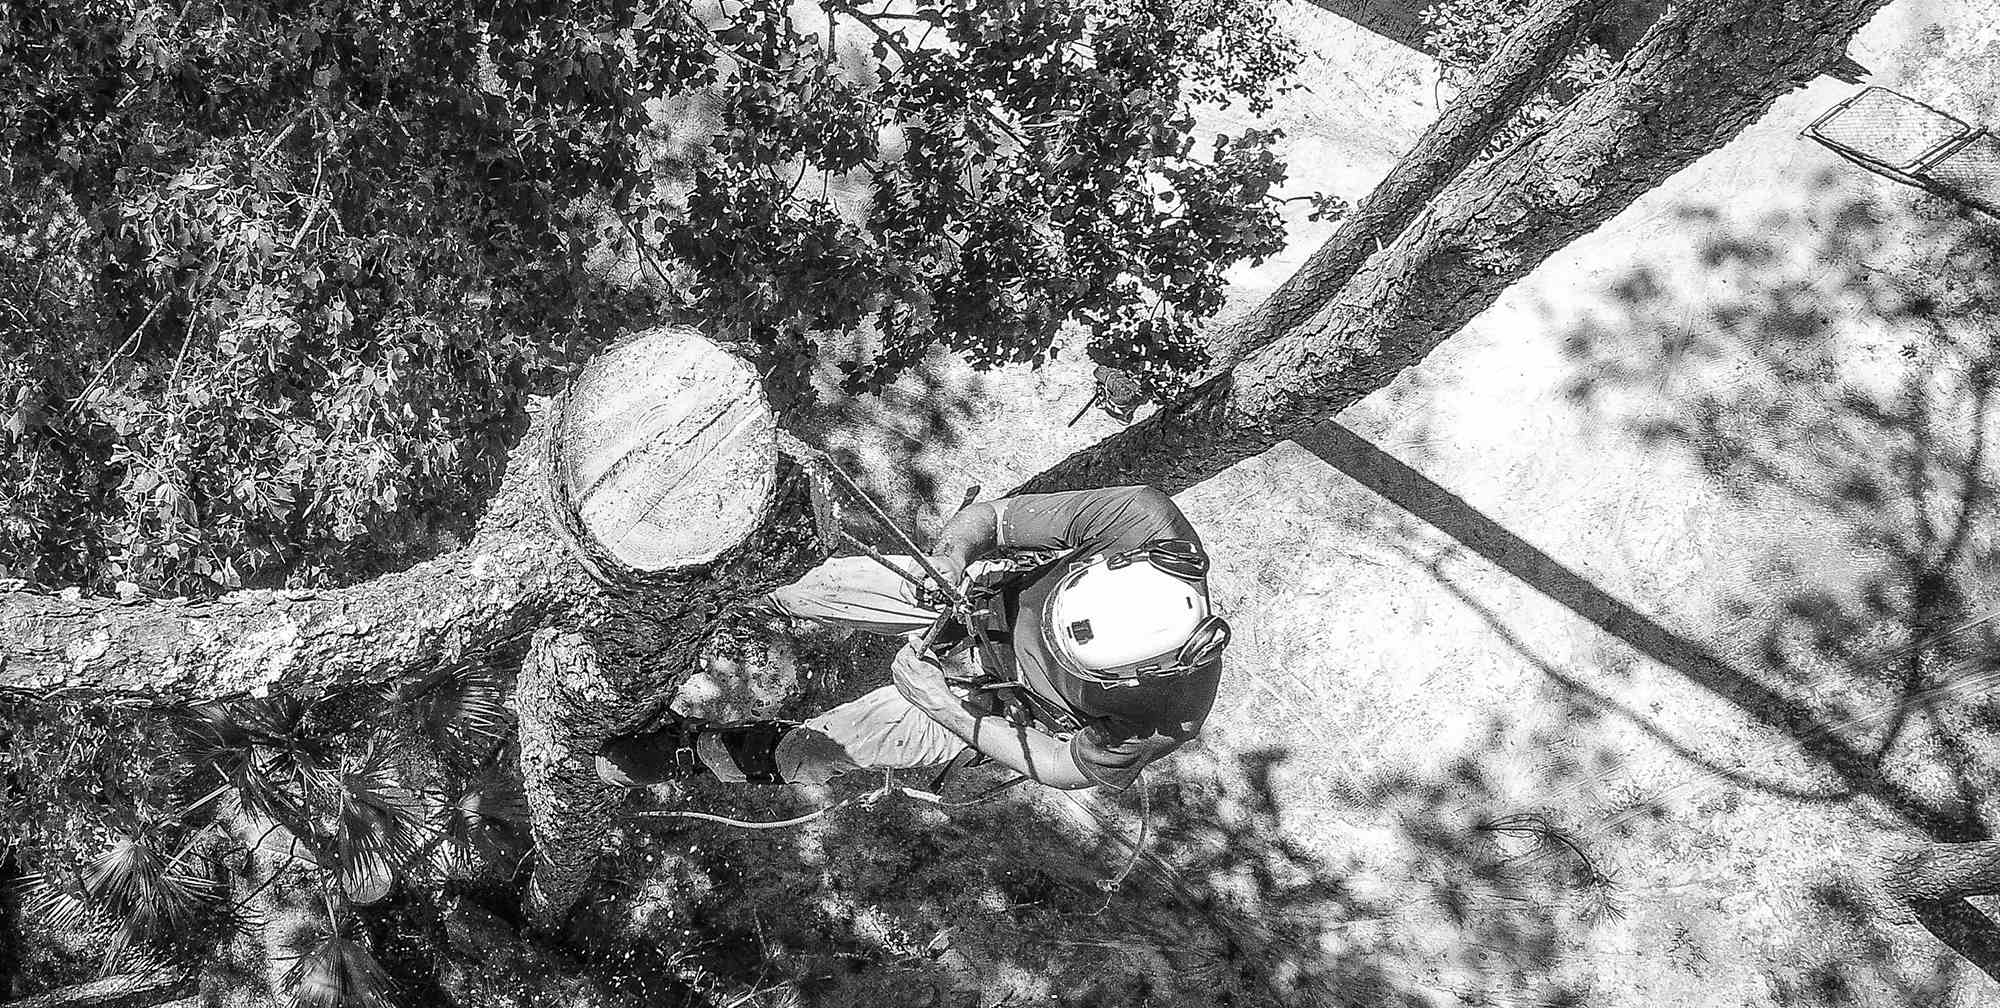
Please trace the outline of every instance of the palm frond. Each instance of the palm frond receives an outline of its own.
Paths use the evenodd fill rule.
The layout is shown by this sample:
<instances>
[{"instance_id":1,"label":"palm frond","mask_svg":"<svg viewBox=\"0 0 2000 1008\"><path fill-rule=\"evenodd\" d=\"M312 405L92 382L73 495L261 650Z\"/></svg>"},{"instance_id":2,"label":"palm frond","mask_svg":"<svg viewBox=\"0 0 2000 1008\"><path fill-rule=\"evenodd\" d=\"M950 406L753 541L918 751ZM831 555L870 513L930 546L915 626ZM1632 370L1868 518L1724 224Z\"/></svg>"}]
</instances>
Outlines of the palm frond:
<instances>
[{"instance_id":1,"label":"palm frond","mask_svg":"<svg viewBox=\"0 0 2000 1008\"><path fill-rule=\"evenodd\" d=\"M338 880L346 893L358 902L371 902L386 895L395 874L421 853L432 830L418 796L396 780L384 751L371 747L358 763L343 774L334 847Z\"/></svg>"},{"instance_id":2,"label":"palm frond","mask_svg":"<svg viewBox=\"0 0 2000 1008\"><path fill-rule=\"evenodd\" d=\"M314 838L318 835L308 796L312 791L321 789L293 774L284 773L285 768L273 769L266 761L253 759L241 764L232 778L239 800L245 809L260 817L279 824L311 846Z\"/></svg>"},{"instance_id":3,"label":"palm frond","mask_svg":"<svg viewBox=\"0 0 2000 1008\"><path fill-rule=\"evenodd\" d=\"M134 943L163 938L188 924L202 903L217 896L214 880L182 869L182 860L195 843L192 838L173 856L162 856L150 838L123 835L93 861L84 877L84 900L117 924L103 959L107 973Z\"/></svg>"},{"instance_id":4,"label":"palm frond","mask_svg":"<svg viewBox=\"0 0 2000 1008\"><path fill-rule=\"evenodd\" d=\"M513 716L506 704L506 696L498 678L483 664L451 669L410 700L425 735L439 744L449 756L479 758L492 751L514 728Z\"/></svg>"},{"instance_id":5,"label":"palm frond","mask_svg":"<svg viewBox=\"0 0 2000 1008\"><path fill-rule=\"evenodd\" d=\"M24 913L52 932L73 932L97 922L97 918L86 901L80 884L45 873L23 875L17 882L21 894Z\"/></svg>"},{"instance_id":6,"label":"palm frond","mask_svg":"<svg viewBox=\"0 0 2000 1008\"><path fill-rule=\"evenodd\" d=\"M197 751L247 752L258 740L256 733L234 705L217 702L169 710L169 717L182 733L184 744Z\"/></svg>"},{"instance_id":7,"label":"palm frond","mask_svg":"<svg viewBox=\"0 0 2000 1008\"><path fill-rule=\"evenodd\" d=\"M442 795L435 822L437 834L435 866L449 878L480 874L482 869L517 863L526 850L525 832L530 816L526 795L517 784L493 776L459 783Z\"/></svg>"},{"instance_id":8,"label":"palm frond","mask_svg":"<svg viewBox=\"0 0 2000 1008\"><path fill-rule=\"evenodd\" d=\"M338 735L351 726L322 724L313 715L313 705L292 696L278 695L263 698L231 700L177 709L170 714L192 752L231 758L258 748L293 754L298 758L322 765L337 761L339 753Z\"/></svg>"},{"instance_id":9,"label":"palm frond","mask_svg":"<svg viewBox=\"0 0 2000 1008\"><path fill-rule=\"evenodd\" d=\"M200 837L191 837L173 856L163 856L151 838L122 835L92 860L80 882L64 886L45 874L33 878L27 910L48 927L67 930L109 926L109 941L102 968L107 973L114 969L134 945L170 937L192 921L199 906L217 897L215 880L184 868L182 862Z\"/></svg>"},{"instance_id":10,"label":"palm frond","mask_svg":"<svg viewBox=\"0 0 2000 1008\"><path fill-rule=\"evenodd\" d=\"M517 825L529 824L531 811L525 791L513 782L495 779L486 779L473 782L454 797L452 804L454 814L468 819L487 820Z\"/></svg>"},{"instance_id":11,"label":"palm frond","mask_svg":"<svg viewBox=\"0 0 2000 1008\"><path fill-rule=\"evenodd\" d=\"M321 798L336 791L340 741L311 722L308 704L286 696L184 707L172 712L187 763L212 768L228 786L233 787L244 808L280 823L307 839L314 835L311 807ZM184 807L183 815L190 818L218 794L214 790Z\"/></svg>"},{"instance_id":12,"label":"palm frond","mask_svg":"<svg viewBox=\"0 0 2000 1008\"><path fill-rule=\"evenodd\" d=\"M285 984L289 990L288 1003L292 1008L393 1008L393 981L362 942L352 936L337 921L327 935L299 956L285 974Z\"/></svg>"}]
</instances>

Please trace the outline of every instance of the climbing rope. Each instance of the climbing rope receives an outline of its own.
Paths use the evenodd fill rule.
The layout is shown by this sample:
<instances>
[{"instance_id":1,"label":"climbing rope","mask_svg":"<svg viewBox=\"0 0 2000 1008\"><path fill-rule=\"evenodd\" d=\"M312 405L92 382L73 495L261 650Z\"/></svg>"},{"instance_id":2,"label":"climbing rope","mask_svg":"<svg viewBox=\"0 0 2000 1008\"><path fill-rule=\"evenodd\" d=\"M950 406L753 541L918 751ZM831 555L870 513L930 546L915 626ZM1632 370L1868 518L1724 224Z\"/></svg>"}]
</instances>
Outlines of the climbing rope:
<instances>
[{"instance_id":1,"label":"climbing rope","mask_svg":"<svg viewBox=\"0 0 2000 1008\"><path fill-rule=\"evenodd\" d=\"M1028 779L1025 775L1019 775L983 790L970 799L954 801L934 792L895 783L892 775L882 787L835 801L819 809L787 819L767 821L747 820L721 815L690 810L655 810L629 813L624 818L633 820L679 818L713 823L748 830L773 830L804 825L834 811L856 804L873 805L892 795L898 795L950 809L973 807L995 799L1002 792Z\"/></svg>"}]
</instances>

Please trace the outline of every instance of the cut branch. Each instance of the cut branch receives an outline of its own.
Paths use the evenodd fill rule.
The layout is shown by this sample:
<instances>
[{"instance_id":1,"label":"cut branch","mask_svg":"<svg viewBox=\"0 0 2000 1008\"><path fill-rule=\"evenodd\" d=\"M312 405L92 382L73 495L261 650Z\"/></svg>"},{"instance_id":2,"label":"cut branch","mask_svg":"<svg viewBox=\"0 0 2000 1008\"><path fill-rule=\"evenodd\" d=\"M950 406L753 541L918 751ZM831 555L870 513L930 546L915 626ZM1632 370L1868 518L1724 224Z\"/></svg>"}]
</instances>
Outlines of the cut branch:
<instances>
[{"instance_id":1,"label":"cut branch","mask_svg":"<svg viewBox=\"0 0 2000 1008\"><path fill-rule=\"evenodd\" d=\"M540 925L555 924L582 893L623 794L596 778L593 758L607 736L647 721L688 677L722 616L732 606L788 582L825 556L825 540L804 470L779 454L774 420L753 369L692 331L667 329L634 340L595 358L556 405L550 445L549 498L569 556L583 563L605 587L600 597L536 632L517 680L520 762L538 856L528 908Z\"/></svg>"}]
</instances>

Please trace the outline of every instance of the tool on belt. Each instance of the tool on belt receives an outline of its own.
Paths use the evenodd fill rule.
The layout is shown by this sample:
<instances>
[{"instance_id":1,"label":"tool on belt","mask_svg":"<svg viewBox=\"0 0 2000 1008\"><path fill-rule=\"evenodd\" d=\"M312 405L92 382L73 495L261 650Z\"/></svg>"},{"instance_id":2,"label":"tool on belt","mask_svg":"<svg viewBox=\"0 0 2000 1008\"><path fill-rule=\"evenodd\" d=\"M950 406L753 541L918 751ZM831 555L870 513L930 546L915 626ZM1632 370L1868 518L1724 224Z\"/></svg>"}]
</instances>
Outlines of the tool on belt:
<instances>
[{"instance_id":1,"label":"tool on belt","mask_svg":"<svg viewBox=\"0 0 2000 1008\"><path fill-rule=\"evenodd\" d=\"M979 653L978 675L947 677L950 682L990 702L995 711L1015 727L1030 727L1064 739L1082 725L1070 711L1027 688L1013 677L1013 662L992 640L984 621L998 617L992 606L1000 601L1003 586L1017 576L1076 561L1087 547L1069 551L1030 554L1002 561L1007 570L996 584L981 585L970 575L952 584L882 506L824 452L814 451L815 458L851 495L860 500L881 527L893 537L923 571L923 576L912 573L851 533L840 532L846 542L917 589L921 601L938 609L938 615L919 637L919 648L947 655L969 644ZM969 488L959 510L973 503L980 488ZM955 763L939 776L942 781L959 764Z\"/></svg>"}]
</instances>

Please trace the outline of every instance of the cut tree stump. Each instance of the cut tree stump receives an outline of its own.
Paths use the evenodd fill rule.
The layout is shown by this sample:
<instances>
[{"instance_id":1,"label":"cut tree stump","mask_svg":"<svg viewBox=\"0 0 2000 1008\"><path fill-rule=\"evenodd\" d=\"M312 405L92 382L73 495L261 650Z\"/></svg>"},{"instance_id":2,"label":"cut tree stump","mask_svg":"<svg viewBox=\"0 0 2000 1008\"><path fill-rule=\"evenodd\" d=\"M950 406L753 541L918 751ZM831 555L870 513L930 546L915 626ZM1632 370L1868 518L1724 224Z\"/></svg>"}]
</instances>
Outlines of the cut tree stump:
<instances>
[{"instance_id":1,"label":"cut tree stump","mask_svg":"<svg viewBox=\"0 0 2000 1008\"><path fill-rule=\"evenodd\" d=\"M666 327L643 334L596 357L552 406L547 465L550 514L565 544L605 590L594 603L534 633L517 685L521 763L538 857L530 891L529 912L540 926L553 926L579 897L612 826L623 792L596 779L593 759L607 736L639 726L690 675L719 620L730 607L791 581L826 555L826 537L806 472L779 452L775 422L754 370L693 330Z\"/></svg>"},{"instance_id":2,"label":"cut tree stump","mask_svg":"<svg viewBox=\"0 0 2000 1008\"><path fill-rule=\"evenodd\" d=\"M777 456L775 421L751 367L688 330L657 330L599 355L587 365L557 406L551 473L558 505L594 563L609 557L624 578L710 563L756 528L770 508Z\"/></svg>"}]
</instances>

